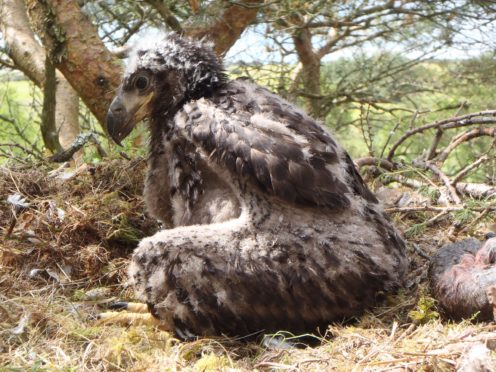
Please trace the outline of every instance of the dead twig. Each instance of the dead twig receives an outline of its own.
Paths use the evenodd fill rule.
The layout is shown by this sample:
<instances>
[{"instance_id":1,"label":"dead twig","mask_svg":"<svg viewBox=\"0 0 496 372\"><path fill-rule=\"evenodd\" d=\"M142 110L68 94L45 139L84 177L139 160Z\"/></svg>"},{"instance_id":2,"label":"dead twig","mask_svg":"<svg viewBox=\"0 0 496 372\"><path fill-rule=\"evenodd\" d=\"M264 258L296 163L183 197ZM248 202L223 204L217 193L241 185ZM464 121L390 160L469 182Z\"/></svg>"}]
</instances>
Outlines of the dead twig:
<instances>
[{"instance_id":1,"label":"dead twig","mask_svg":"<svg viewBox=\"0 0 496 372\"><path fill-rule=\"evenodd\" d=\"M452 186L454 186L469 173L473 170L479 167L480 165L489 160L489 158L486 154L473 163L468 165L458 172L458 174L454 176L451 182Z\"/></svg>"},{"instance_id":2,"label":"dead twig","mask_svg":"<svg viewBox=\"0 0 496 372\"><path fill-rule=\"evenodd\" d=\"M488 208L486 208L480 212L478 216L474 218L474 220L464 227L458 231L453 231L453 235L455 234L459 235L460 234L464 234L471 230L476 225L494 209Z\"/></svg>"},{"instance_id":3,"label":"dead twig","mask_svg":"<svg viewBox=\"0 0 496 372\"><path fill-rule=\"evenodd\" d=\"M366 157L363 157L356 160L355 163L357 164L358 168L360 168L364 166L378 166L388 171L394 171L396 168L395 164L385 159L373 157L374 156L370 156Z\"/></svg>"},{"instance_id":4,"label":"dead twig","mask_svg":"<svg viewBox=\"0 0 496 372\"><path fill-rule=\"evenodd\" d=\"M432 260L431 259L429 255L421 248L420 247L418 244L414 243L413 242L412 246L416 253L420 256L428 261Z\"/></svg>"},{"instance_id":5,"label":"dead twig","mask_svg":"<svg viewBox=\"0 0 496 372\"><path fill-rule=\"evenodd\" d=\"M4 239L9 239L14 229L17 222L17 218L15 214L13 213L10 220L9 226L5 234Z\"/></svg>"},{"instance_id":6,"label":"dead twig","mask_svg":"<svg viewBox=\"0 0 496 372\"><path fill-rule=\"evenodd\" d=\"M436 158L436 161L440 162L444 162L452 151L457 147L463 143L467 142L474 138L485 136L496 137L496 128L492 128L480 127L481 128L476 128L454 137L448 146L440 152Z\"/></svg>"},{"instance_id":7,"label":"dead twig","mask_svg":"<svg viewBox=\"0 0 496 372\"><path fill-rule=\"evenodd\" d=\"M434 164L431 162L418 160L413 163L418 166L422 168L430 170L434 174L443 182L449 193L452 199L455 204L461 204L461 200L457 192L456 188L452 185L451 181L445 173Z\"/></svg>"},{"instance_id":8,"label":"dead twig","mask_svg":"<svg viewBox=\"0 0 496 372\"><path fill-rule=\"evenodd\" d=\"M496 186L489 185L482 183L457 183L456 186L457 191L461 194L468 195L473 198L485 199L496 196Z\"/></svg>"},{"instance_id":9,"label":"dead twig","mask_svg":"<svg viewBox=\"0 0 496 372\"><path fill-rule=\"evenodd\" d=\"M438 128L433 142L431 145L431 147L427 156L427 160L432 160L436 155L437 147L438 147L444 133L443 129L442 128ZM459 115L460 111L464 108L467 103L467 101L463 101L458 108L455 114L454 115L455 117Z\"/></svg>"},{"instance_id":10,"label":"dead twig","mask_svg":"<svg viewBox=\"0 0 496 372\"><path fill-rule=\"evenodd\" d=\"M429 152L426 158L428 160L430 160L434 158L435 157L437 148L442 138L444 132L443 131L441 128L438 128L436 132L436 134L432 144L431 145Z\"/></svg>"},{"instance_id":11,"label":"dead twig","mask_svg":"<svg viewBox=\"0 0 496 372\"><path fill-rule=\"evenodd\" d=\"M456 128L474 125L487 124L496 124L496 110L487 110L456 117L441 120L409 130L398 139L391 148L386 159L392 161L396 151L402 143L415 134L420 133L433 128L448 129Z\"/></svg>"},{"instance_id":12,"label":"dead twig","mask_svg":"<svg viewBox=\"0 0 496 372\"><path fill-rule=\"evenodd\" d=\"M74 154L86 145L90 141L99 145L99 143L96 139L94 133L82 133L77 136L72 143L69 148L61 151L51 156L48 160L54 162L59 162L59 163L67 161L71 159Z\"/></svg>"},{"instance_id":13,"label":"dead twig","mask_svg":"<svg viewBox=\"0 0 496 372\"><path fill-rule=\"evenodd\" d=\"M360 121L359 121L361 129L362 136L365 143L368 149L368 153L372 158L374 156L373 145L373 132L369 117L370 113L370 104L368 105L364 116L363 103L360 106Z\"/></svg>"},{"instance_id":14,"label":"dead twig","mask_svg":"<svg viewBox=\"0 0 496 372\"><path fill-rule=\"evenodd\" d=\"M262 362L257 364L253 367L258 368L267 367L273 369L286 370L295 371L299 371L299 368L295 367L297 366L283 364L279 363L271 362Z\"/></svg>"}]
</instances>

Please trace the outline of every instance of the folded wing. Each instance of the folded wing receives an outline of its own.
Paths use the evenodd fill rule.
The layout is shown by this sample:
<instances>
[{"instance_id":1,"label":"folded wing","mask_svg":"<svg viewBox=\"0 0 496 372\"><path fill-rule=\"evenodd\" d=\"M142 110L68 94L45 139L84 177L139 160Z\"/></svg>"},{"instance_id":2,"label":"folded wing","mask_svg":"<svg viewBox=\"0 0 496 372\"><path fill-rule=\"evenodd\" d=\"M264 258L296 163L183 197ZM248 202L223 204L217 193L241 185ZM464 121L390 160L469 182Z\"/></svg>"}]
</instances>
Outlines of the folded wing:
<instances>
[{"instance_id":1,"label":"folded wing","mask_svg":"<svg viewBox=\"0 0 496 372\"><path fill-rule=\"evenodd\" d=\"M348 207L350 203L349 196L353 193L360 194L370 201L376 200L364 185L360 176L356 171L347 153L311 118L267 90L247 81L233 81L213 98L194 101L185 105L183 112L176 117L176 125L194 144L202 148L210 158L225 166L238 177L251 177L265 191L290 202L307 205L325 206L338 209Z\"/></svg>"}]
</instances>

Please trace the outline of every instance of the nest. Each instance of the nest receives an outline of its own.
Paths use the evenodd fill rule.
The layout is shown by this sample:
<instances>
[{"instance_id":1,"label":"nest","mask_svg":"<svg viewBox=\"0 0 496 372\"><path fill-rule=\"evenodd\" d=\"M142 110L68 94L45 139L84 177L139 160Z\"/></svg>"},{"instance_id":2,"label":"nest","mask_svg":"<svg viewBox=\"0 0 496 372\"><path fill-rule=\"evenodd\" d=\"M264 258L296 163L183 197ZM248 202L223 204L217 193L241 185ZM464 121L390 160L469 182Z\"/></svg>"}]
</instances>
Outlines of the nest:
<instances>
[{"instance_id":1,"label":"nest","mask_svg":"<svg viewBox=\"0 0 496 372\"><path fill-rule=\"evenodd\" d=\"M141 195L143 186L145 163L142 159L130 162L115 160L96 166L84 165L75 171L63 168L54 170L30 168L24 169L0 168L0 191L2 207L0 214L1 228L6 232L0 253L0 264L11 272L32 276L43 271L58 276L59 280L74 281L80 280L112 282L121 277L120 273L113 272L112 268L124 266L114 264L127 258L140 239L154 233L158 227L156 221L147 217Z\"/></svg>"},{"instance_id":2,"label":"nest","mask_svg":"<svg viewBox=\"0 0 496 372\"><path fill-rule=\"evenodd\" d=\"M84 165L75 170L43 168L0 168L0 224L4 234L0 249L0 365L19 370L70 370L157 370L161 365L180 370L339 370L452 370L477 366L489 370L496 368L491 352L496 349L495 325L486 324L473 325L469 322L454 324L443 322L426 288L426 274L429 257L441 245L446 243L446 231L453 225L453 218L437 219L431 224L437 212L402 210L391 215L395 223L405 234L415 224L425 224L421 234L410 235L408 242L411 264L405 289L352 324L332 325L317 338L317 347L301 349L259 344L247 344L234 339L202 339L192 342L180 342L167 332L144 326L125 328L114 325L101 326L91 320L91 316L100 311L111 301L133 296L122 284L126 282L125 270L130 254L141 238L151 235L158 229L157 223L146 215L142 196L145 160L113 160L94 166Z\"/></svg>"}]
</instances>

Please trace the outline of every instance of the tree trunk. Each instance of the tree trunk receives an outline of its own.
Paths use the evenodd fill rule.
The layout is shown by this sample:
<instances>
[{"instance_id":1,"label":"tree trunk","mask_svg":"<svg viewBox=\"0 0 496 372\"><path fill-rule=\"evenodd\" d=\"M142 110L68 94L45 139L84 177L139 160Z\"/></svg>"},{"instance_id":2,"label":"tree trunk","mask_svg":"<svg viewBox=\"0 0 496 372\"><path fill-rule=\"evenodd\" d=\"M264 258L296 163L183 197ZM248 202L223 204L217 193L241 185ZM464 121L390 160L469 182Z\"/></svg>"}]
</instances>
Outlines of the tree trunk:
<instances>
[{"instance_id":1,"label":"tree trunk","mask_svg":"<svg viewBox=\"0 0 496 372\"><path fill-rule=\"evenodd\" d=\"M45 146L52 154L61 151L62 149L58 139L57 127L55 123L56 91L56 81L55 68L49 55L47 54L45 64L45 83L43 91L43 104L41 118L41 124L40 128Z\"/></svg>"},{"instance_id":2,"label":"tree trunk","mask_svg":"<svg viewBox=\"0 0 496 372\"><path fill-rule=\"evenodd\" d=\"M16 67L21 71L35 84L43 90L45 83L45 72L44 61L46 52L44 48L36 42L34 34L30 27L23 0L3 0L0 10L0 30L8 47L8 53L14 62ZM76 94L72 89L61 73L57 70L56 75L57 82L56 95L56 102L59 102L55 109L57 130L59 134L60 144L65 148L72 142L79 132L79 114L78 99Z\"/></svg>"},{"instance_id":3,"label":"tree trunk","mask_svg":"<svg viewBox=\"0 0 496 372\"><path fill-rule=\"evenodd\" d=\"M34 34L29 25L24 4L22 0L2 0L0 7L0 29L7 46L7 51L17 68L23 72L27 77L40 87L44 86L44 63L45 53L35 39Z\"/></svg>"},{"instance_id":4,"label":"tree trunk","mask_svg":"<svg viewBox=\"0 0 496 372\"><path fill-rule=\"evenodd\" d=\"M187 35L194 38L199 39L204 37L213 42L215 51L219 55L223 55L230 49L239 38L246 27L253 23L259 10L259 5L263 4L263 0L246 0L243 2L234 3L226 7L222 15L218 17L216 22L205 27L195 27L187 24L183 27ZM193 24L196 22L189 22Z\"/></svg>"},{"instance_id":5,"label":"tree trunk","mask_svg":"<svg viewBox=\"0 0 496 372\"><path fill-rule=\"evenodd\" d=\"M54 57L56 66L63 74L101 124L104 125L107 111L115 92L115 88L119 85L122 70L120 61L108 51L98 36L97 30L80 8L76 0L48 0L44 1L26 0L28 12L33 26L42 39L45 46Z\"/></svg>"},{"instance_id":6,"label":"tree trunk","mask_svg":"<svg viewBox=\"0 0 496 372\"><path fill-rule=\"evenodd\" d=\"M79 97L77 93L64 78L60 79L57 75L56 105L55 120L57 127L59 141L63 149L68 149L80 132L79 117ZM83 155L82 150L75 152L73 157L76 162L80 161Z\"/></svg>"},{"instance_id":7,"label":"tree trunk","mask_svg":"<svg viewBox=\"0 0 496 372\"><path fill-rule=\"evenodd\" d=\"M107 111L120 80L122 68L119 59L110 53L98 36L97 29L81 10L76 0L26 0L28 12L33 26L42 39L45 46L56 58L55 64L103 126ZM215 49L218 54L224 53L234 44L246 27L254 21L262 0L246 0L243 5L235 4L227 6L225 10L215 23L202 28L184 27L186 34L194 38L207 37L214 41Z\"/></svg>"},{"instance_id":8,"label":"tree trunk","mask_svg":"<svg viewBox=\"0 0 496 372\"><path fill-rule=\"evenodd\" d=\"M293 34L293 40L301 66L295 78L294 83L292 88L293 92L298 91L302 91L306 104L306 109L314 118L322 119L322 106L320 76L320 59L314 51L312 47L311 34L309 30L305 28L298 30Z\"/></svg>"}]
</instances>

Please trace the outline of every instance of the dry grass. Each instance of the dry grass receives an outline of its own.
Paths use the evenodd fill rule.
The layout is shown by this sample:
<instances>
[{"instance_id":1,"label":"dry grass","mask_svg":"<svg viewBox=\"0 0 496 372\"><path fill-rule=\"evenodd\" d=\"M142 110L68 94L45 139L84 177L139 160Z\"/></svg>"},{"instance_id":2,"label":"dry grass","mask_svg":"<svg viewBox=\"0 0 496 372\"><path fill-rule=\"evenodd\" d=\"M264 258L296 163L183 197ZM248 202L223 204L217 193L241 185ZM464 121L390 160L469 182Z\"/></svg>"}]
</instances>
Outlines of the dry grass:
<instances>
[{"instance_id":1,"label":"dry grass","mask_svg":"<svg viewBox=\"0 0 496 372\"><path fill-rule=\"evenodd\" d=\"M436 371L455 370L468 364L473 367L482 362L493 369L492 351L496 346L496 326L492 324L449 323L440 320L433 302L429 300L425 279L427 261L414 250L410 252L412 262L407 288L399 294L390 297L385 305L363 316L351 325L332 325L318 341L318 346L301 349L269 348L253 343L249 344L227 339L203 339L192 342L180 342L166 332L146 326L125 327L99 324L93 319L111 300L131 298L132 294L125 286L125 269L130 252L140 238L153 233L157 225L145 216L141 195L144 166L143 161L128 162L113 161L99 166L81 168L77 174L63 174L69 170L58 170L47 176L49 169L0 169L0 222L4 235L0 245L0 362L1 370L66 370L70 371L101 370L189 370L200 371L215 370L362 371L417 370ZM428 255L444 242L445 236L438 225L414 241ZM25 197L30 206L16 210L17 220L12 218L13 206L6 202L7 197L17 193ZM412 220L401 220L396 216L399 227L406 230Z\"/></svg>"}]
</instances>

